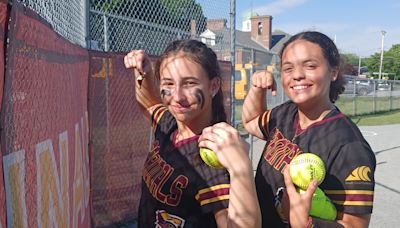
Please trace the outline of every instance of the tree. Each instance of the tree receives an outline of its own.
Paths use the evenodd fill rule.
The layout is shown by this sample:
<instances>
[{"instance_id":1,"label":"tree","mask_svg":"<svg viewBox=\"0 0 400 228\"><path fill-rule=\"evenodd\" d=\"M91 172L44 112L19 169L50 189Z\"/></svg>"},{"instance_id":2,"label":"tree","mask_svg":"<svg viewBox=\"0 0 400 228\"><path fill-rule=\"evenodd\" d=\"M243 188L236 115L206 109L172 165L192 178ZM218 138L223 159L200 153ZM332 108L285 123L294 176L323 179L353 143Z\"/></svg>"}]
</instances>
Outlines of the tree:
<instances>
[{"instance_id":1,"label":"tree","mask_svg":"<svg viewBox=\"0 0 400 228\"><path fill-rule=\"evenodd\" d=\"M201 33L205 30L207 18L204 16L203 11L201 5L193 0L161 0L161 5L164 6L169 15L170 15L180 28L181 29L189 32L191 28L191 21L195 19L196 25L197 34Z\"/></svg>"},{"instance_id":2,"label":"tree","mask_svg":"<svg viewBox=\"0 0 400 228\"><path fill-rule=\"evenodd\" d=\"M342 73L348 75L358 75L358 69L356 69L352 64L344 63L346 64L342 64Z\"/></svg>"},{"instance_id":3,"label":"tree","mask_svg":"<svg viewBox=\"0 0 400 228\"><path fill-rule=\"evenodd\" d=\"M191 20L196 20L196 28L198 34L205 30L207 18L204 15L201 5L193 0L137 0L133 1L111 0L90 0L91 8L92 9L102 12L106 12L113 15L121 16L132 19L136 19L147 22L173 27L185 32L190 32L191 28Z\"/></svg>"},{"instance_id":4,"label":"tree","mask_svg":"<svg viewBox=\"0 0 400 228\"><path fill-rule=\"evenodd\" d=\"M392 79L395 77L400 77L400 44L396 44L391 47L388 51L384 51L383 57L382 72L387 73L389 73L390 78ZM367 66L370 72L379 72L381 54L379 53L375 53L365 60ZM377 79L378 75L372 75Z\"/></svg>"},{"instance_id":5,"label":"tree","mask_svg":"<svg viewBox=\"0 0 400 228\"><path fill-rule=\"evenodd\" d=\"M359 62L359 57L357 55L350 53L345 54L341 53L341 57L342 61L346 64L350 64L354 66L358 66Z\"/></svg>"}]
</instances>

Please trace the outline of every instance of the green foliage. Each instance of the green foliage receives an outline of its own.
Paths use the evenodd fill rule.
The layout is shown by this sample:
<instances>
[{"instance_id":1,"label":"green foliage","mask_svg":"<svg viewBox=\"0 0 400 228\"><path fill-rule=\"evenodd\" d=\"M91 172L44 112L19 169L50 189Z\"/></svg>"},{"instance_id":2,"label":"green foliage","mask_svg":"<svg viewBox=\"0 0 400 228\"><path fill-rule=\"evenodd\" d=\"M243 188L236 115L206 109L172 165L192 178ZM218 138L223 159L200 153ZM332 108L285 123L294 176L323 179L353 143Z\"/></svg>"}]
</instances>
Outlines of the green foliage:
<instances>
[{"instance_id":1,"label":"green foliage","mask_svg":"<svg viewBox=\"0 0 400 228\"><path fill-rule=\"evenodd\" d=\"M350 53L345 53L347 54L342 53L341 56L343 62L347 64L352 64L350 65L358 66L359 62L359 57L357 55Z\"/></svg>"},{"instance_id":2,"label":"green foliage","mask_svg":"<svg viewBox=\"0 0 400 228\"><path fill-rule=\"evenodd\" d=\"M181 21L180 25L181 25L182 29L186 31L190 31L191 22L193 19L196 23L196 28L198 34L204 31L206 27L206 22L207 18L204 16L201 5L193 0L160 0L161 4L172 18L177 21Z\"/></svg>"},{"instance_id":3,"label":"green foliage","mask_svg":"<svg viewBox=\"0 0 400 228\"><path fill-rule=\"evenodd\" d=\"M195 20L198 34L205 30L207 18L204 16L201 5L192 0L137 0L133 1L113 0L90 0L91 9L133 19L136 19L152 23L169 26L183 31L190 32L191 28L191 21Z\"/></svg>"},{"instance_id":4,"label":"green foliage","mask_svg":"<svg viewBox=\"0 0 400 228\"><path fill-rule=\"evenodd\" d=\"M382 72L387 73L389 73L389 78L392 79L399 79L400 77L400 44L396 44L391 47L388 51L384 51L383 57ZM371 72L379 72L381 54L380 53L376 53L365 59L365 64L368 68L370 73ZM379 76L375 75L374 77L376 78Z\"/></svg>"},{"instance_id":5,"label":"green foliage","mask_svg":"<svg viewBox=\"0 0 400 228\"><path fill-rule=\"evenodd\" d=\"M91 0L90 3L93 7L94 5L96 9L97 8L101 11L109 13L113 11L122 1L123 0L107 0L109 1L103 0Z\"/></svg>"}]
</instances>

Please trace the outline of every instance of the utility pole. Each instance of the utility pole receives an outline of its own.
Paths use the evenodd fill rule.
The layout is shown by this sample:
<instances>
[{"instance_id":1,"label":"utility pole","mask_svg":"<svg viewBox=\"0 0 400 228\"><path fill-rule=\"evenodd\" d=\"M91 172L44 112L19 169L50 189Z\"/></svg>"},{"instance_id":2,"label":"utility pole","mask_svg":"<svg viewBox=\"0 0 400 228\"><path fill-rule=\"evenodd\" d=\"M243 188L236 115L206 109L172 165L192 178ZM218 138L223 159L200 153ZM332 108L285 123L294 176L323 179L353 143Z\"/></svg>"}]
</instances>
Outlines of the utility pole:
<instances>
[{"instance_id":1,"label":"utility pole","mask_svg":"<svg viewBox=\"0 0 400 228\"><path fill-rule=\"evenodd\" d=\"M358 70L358 77L360 77L360 73L361 63L361 56L359 56Z\"/></svg>"},{"instance_id":2,"label":"utility pole","mask_svg":"<svg viewBox=\"0 0 400 228\"><path fill-rule=\"evenodd\" d=\"M382 69L383 59L384 43L384 39L386 32L387 31L382 30L381 32L382 36L381 43L381 55L380 60L379 75L379 79L382 79Z\"/></svg>"}]
</instances>

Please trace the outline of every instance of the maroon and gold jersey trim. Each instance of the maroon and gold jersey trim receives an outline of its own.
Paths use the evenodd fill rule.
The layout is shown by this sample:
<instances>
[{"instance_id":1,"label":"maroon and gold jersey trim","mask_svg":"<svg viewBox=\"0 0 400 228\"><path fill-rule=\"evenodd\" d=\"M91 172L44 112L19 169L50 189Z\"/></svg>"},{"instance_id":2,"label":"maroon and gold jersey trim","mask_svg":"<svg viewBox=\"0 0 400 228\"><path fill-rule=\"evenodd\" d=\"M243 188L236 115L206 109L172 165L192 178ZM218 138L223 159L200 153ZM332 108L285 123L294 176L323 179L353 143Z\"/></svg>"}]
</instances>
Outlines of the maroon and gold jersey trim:
<instances>
[{"instance_id":1,"label":"maroon and gold jersey trim","mask_svg":"<svg viewBox=\"0 0 400 228\"><path fill-rule=\"evenodd\" d=\"M334 203L339 205L354 206L372 206L373 204L374 191L366 190L326 190L324 191L327 195L332 201Z\"/></svg>"},{"instance_id":2,"label":"maroon and gold jersey trim","mask_svg":"<svg viewBox=\"0 0 400 228\"><path fill-rule=\"evenodd\" d=\"M164 113L168 110L165 106L161 105L157 106L153 112L152 117L152 128L155 129Z\"/></svg>"},{"instance_id":3,"label":"maroon and gold jersey trim","mask_svg":"<svg viewBox=\"0 0 400 228\"><path fill-rule=\"evenodd\" d=\"M270 133L266 130L264 130L269 128L267 128L270 118L271 110L269 110L265 112L261 115L260 119L261 125L262 126L261 130L266 138L268 138L269 134Z\"/></svg>"},{"instance_id":4,"label":"maroon and gold jersey trim","mask_svg":"<svg viewBox=\"0 0 400 228\"><path fill-rule=\"evenodd\" d=\"M216 185L209 188L201 189L195 197L198 202L199 202L201 206L211 203L223 200L228 200L229 198L229 192L230 184L219 184L221 185Z\"/></svg>"}]
</instances>

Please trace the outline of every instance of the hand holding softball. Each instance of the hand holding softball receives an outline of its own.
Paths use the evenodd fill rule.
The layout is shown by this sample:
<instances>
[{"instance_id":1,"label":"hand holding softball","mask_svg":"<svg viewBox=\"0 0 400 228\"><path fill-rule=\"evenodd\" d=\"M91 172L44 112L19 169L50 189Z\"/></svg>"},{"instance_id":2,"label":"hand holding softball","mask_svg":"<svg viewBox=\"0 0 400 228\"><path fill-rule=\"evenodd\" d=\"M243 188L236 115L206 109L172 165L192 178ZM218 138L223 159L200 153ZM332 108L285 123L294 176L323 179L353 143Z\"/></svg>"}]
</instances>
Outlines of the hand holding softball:
<instances>
[{"instance_id":1,"label":"hand holding softball","mask_svg":"<svg viewBox=\"0 0 400 228\"><path fill-rule=\"evenodd\" d=\"M291 161L290 166L290 176L294 184L300 188L304 190L308 187L309 183L313 180L317 180L318 185L322 183L325 177L326 172L324 163L320 157L314 154L310 153L303 153L298 155Z\"/></svg>"},{"instance_id":2,"label":"hand holding softball","mask_svg":"<svg viewBox=\"0 0 400 228\"><path fill-rule=\"evenodd\" d=\"M205 128L202 133L199 139L199 148L207 148L215 152L215 154L220 164L226 168L231 172L241 171L248 168L251 164L248 155L248 151L249 147L247 143L241 138L238 131L227 123L222 122L214 125L210 127Z\"/></svg>"},{"instance_id":3,"label":"hand holding softball","mask_svg":"<svg viewBox=\"0 0 400 228\"><path fill-rule=\"evenodd\" d=\"M299 194L296 189L295 185L293 183L289 173L290 173L291 165L288 165L283 172L284 180L286 188L286 193L283 198L282 203L285 216L289 219L289 222L292 227L306 227L307 221L308 223L309 212L311 208L311 204L313 195L315 191L318 186L317 180L312 180L307 189L303 194Z\"/></svg>"},{"instance_id":4,"label":"hand holding softball","mask_svg":"<svg viewBox=\"0 0 400 228\"><path fill-rule=\"evenodd\" d=\"M251 80L252 82L252 86L256 88L265 89L269 89L272 91L272 95L275 96L276 94L276 83L275 81L272 73L266 70L262 70L264 71L258 71L254 73Z\"/></svg>"}]
</instances>

